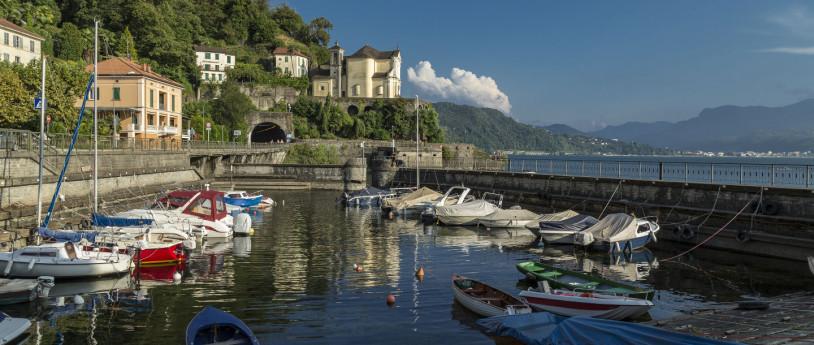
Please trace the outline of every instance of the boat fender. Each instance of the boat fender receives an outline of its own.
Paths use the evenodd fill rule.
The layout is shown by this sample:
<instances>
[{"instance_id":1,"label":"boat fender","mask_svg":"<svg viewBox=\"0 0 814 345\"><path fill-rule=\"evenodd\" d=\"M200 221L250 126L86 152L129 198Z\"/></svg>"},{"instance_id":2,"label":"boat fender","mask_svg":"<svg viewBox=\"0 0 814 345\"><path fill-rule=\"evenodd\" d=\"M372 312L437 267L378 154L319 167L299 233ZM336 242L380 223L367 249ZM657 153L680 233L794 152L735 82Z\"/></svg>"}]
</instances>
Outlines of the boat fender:
<instances>
[{"instance_id":1,"label":"boat fender","mask_svg":"<svg viewBox=\"0 0 814 345\"><path fill-rule=\"evenodd\" d=\"M777 204L770 202L766 202L768 203L764 203L762 209L762 213L766 215L775 215L778 211L779 208Z\"/></svg>"},{"instance_id":2,"label":"boat fender","mask_svg":"<svg viewBox=\"0 0 814 345\"><path fill-rule=\"evenodd\" d=\"M35 258L32 258L29 263L28 267L28 271L31 271L33 268L35 264Z\"/></svg>"},{"instance_id":3,"label":"boat fender","mask_svg":"<svg viewBox=\"0 0 814 345\"><path fill-rule=\"evenodd\" d=\"M694 237L695 236L694 231L691 226L687 225L684 225L682 231L682 237L685 239L690 239Z\"/></svg>"},{"instance_id":4,"label":"boat fender","mask_svg":"<svg viewBox=\"0 0 814 345\"><path fill-rule=\"evenodd\" d=\"M594 242L593 234L589 233L580 232L578 235L578 244L583 246L587 246Z\"/></svg>"},{"instance_id":5,"label":"boat fender","mask_svg":"<svg viewBox=\"0 0 814 345\"><path fill-rule=\"evenodd\" d=\"M683 230L683 225L678 225L673 229L672 234L672 236L675 238L680 238L682 234Z\"/></svg>"},{"instance_id":6,"label":"boat fender","mask_svg":"<svg viewBox=\"0 0 814 345\"><path fill-rule=\"evenodd\" d=\"M737 232L736 236L736 240L739 242L744 243L749 241L750 239L749 233L747 230L739 229Z\"/></svg>"}]
</instances>

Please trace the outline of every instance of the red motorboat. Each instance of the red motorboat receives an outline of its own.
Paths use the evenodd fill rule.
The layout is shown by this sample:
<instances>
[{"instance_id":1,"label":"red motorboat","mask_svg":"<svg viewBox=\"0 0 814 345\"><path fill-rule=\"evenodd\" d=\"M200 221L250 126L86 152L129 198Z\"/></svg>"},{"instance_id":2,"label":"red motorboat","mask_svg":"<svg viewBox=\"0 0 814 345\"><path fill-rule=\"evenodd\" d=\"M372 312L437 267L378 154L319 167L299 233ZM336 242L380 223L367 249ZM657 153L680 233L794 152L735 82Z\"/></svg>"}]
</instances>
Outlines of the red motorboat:
<instances>
[{"instance_id":1,"label":"red motorboat","mask_svg":"<svg viewBox=\"0 0 814 345\"><path fill-rule=\"evenodd\" d=\"M182 240L162 243L147 242L141 239L134 244L133 262L138 266L163 265L171 264L186 261L187 257ZM127 248L123 249L111 244L100 247L83 246L83 250L90 252L94 251L111 252L115 246L120 253L127 253Z\"/></svg>"}]
</instances>

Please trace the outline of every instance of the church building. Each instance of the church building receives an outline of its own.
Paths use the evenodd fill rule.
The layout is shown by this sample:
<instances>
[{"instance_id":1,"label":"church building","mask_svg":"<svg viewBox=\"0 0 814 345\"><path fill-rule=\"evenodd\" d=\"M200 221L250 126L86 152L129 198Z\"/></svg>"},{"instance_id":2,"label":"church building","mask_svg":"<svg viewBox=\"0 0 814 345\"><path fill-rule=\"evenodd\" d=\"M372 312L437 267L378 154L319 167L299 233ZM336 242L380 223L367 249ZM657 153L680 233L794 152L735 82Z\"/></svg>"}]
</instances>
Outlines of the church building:
<instances>
[{"instance_id":1,"label":"church building","mask_svg":"<svg viewBox=\"0 0 814 345\"><path fill-rule=\"evenodd\" d=\"M334 97L369 98L396 98L401 96L401 81L400 77L401 55L398 49L391 51L381 51L366 45L351 56L344 56L344 49L336 44L330 48L330 59L329 64L320 66L314 72L311 79L313 95L319 97L324 97L329 95Z\"/></svg>"}]
</instances>

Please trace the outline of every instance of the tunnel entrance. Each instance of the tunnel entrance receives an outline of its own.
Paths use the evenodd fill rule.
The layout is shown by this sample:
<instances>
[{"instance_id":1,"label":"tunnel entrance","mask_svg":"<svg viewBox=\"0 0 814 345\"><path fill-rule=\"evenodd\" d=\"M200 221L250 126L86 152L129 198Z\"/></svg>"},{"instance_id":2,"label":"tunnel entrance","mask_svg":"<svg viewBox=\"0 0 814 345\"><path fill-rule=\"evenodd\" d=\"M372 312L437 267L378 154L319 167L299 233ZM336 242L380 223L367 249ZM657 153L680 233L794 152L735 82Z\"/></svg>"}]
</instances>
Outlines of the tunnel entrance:
<instances>
[{"instance_id":1,"label":"tunnel entrance","mask_svg":"<svg viewBox=\"0 0 814 345\"><path fill-rule=\"evenodd\" d=\"M251 142L256 143L283 142L285 142L286 138L286 134L284 130L278 125L274 123L269 122L265 122L258 125L253 129L251 136Z\"/></svg>"}]
</instances>

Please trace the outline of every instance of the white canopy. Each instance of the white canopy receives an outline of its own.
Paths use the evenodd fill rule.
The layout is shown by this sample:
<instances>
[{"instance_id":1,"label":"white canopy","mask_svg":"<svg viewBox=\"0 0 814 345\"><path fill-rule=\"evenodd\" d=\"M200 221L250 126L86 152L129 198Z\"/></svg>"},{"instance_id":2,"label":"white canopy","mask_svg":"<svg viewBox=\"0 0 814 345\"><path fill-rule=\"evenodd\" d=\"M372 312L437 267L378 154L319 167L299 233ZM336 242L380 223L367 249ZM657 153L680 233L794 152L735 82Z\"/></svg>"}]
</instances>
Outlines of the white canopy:
<instances>
[{"instance_id":1,"label":"white canopy","mask_svg":"<svg viewBox=\"0 0 814 345\"><path fill-rule=\"evenodd\" d=\"M393 210L397 210L406 208L421 202L435 200L440 198L444 195L425 187L419 189L401 197L387 199L383 201L383 206L391 208Z\"/></svg>"},{"instance_id":2,"label":"white canopy","mask_svg":"<svg viewBox=\"0 0 814 345\"><path fill-rule=\"evenodd\" d=\"M580 214L576 212L571 210L566 210L558 213L546 214L541 216L536 220L541 221L560 221L571 218Z\"/></svg>"},{"instance_id":3,"label":"white canopy","mask_svg":"<svg viewBox=\"0 0 814 345\"><path fill-rule=\"evenodd\" d=\"M599 240L601 239L610 242L615 242L628 240L636 237L636 232L638 225L635 217L622 213L615 213L607 216L591 227L583 231L583 232L592 234L595 240Z\"/></svg>"},{"instance_id":4,"label":"white canopy","mask_svg":"<svg viewBox=\"0 0 814 345\"><path fill-rule=\"evenodd\" d=\"M533 220L538 219L539 215L535 213L528 210L522 209L500 209L484 217L480 217L479 219L486 220L492 220L496 221L501 220Z\"/></svg>"},{"instance_id":5,"label":"white canopy","mask_svg":"<svg viewBox=\"0 0 814 345\"><path fill-rule=\"evenodd\" d=\"M436 216L440 217L445 216L450 217L473 216L477 217L491 214L498 210L498 207L484 200L477 200L457 205L450 205L446 206L440 205L436 206Z\"/></svg>"}]
</instances>

